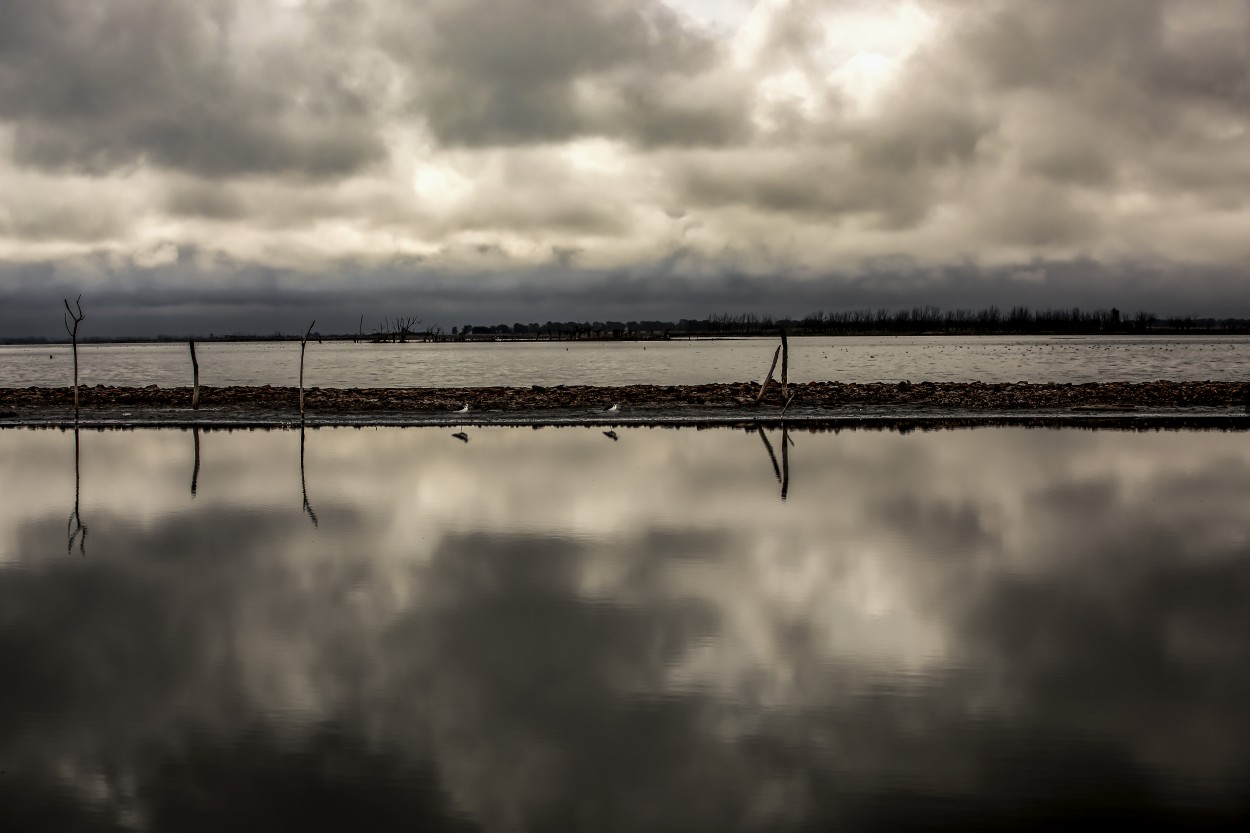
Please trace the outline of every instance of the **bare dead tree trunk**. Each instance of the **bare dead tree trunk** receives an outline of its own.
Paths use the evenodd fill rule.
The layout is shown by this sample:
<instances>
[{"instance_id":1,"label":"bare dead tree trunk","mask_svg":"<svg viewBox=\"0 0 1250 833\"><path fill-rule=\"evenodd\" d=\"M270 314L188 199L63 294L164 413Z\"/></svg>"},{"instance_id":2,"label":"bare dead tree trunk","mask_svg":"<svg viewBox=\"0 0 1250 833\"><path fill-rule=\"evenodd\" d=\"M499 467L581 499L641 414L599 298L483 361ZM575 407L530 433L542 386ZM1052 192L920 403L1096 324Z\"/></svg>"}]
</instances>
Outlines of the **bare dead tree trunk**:
<instances>
[{"instance_id":1,"label":"bare dead tree trunk","mask_svg":"<svg viewBox=\"0 0 1250 833\"><path fill-rule=\"evenodd\" d=\"M772 380L773 376L781 350L779 345L775 351L770 367L755 401L756 406L760 403L764 397L767 390L768 386Z\"/></svg>"},{"instance_id":2,"label":"bare dead tree trunk","mask_svg":"<svg viewBox=\"0 0 1250 833\"><path fill-rule=\"evenodd\" d=\"M788 383L788 342L786 329L782 328L780 331L780 335L782 355L781 372L781 390L783 398L788 398L789 394Z\"/></svg>"},{"instance_id":3,"label":"bare dead tree trunk","mask_svg":"<svg viewBox=\"0 0 1250 833\"><path fill-rule=\"evenodd\" d=\"M299 377L299 411L302 417L305 412L304 381L304 359L307 341L312 329L315 324L315 318L310 325L301 341L301 347Z\"/></svg>"},{"instance_id":4,"label":"bare dead tree trunk","mask_svg":"<svg viewBox=\"0 0 1250 833\"><path fill-rule=\"evenodd\" d=\"M68 317L64 318L64 324L72 340L73 366L73 400L75 415L77 416L79 408L78 362L77 351L77 332L79 325L85 317L81 309L81 294L76 299L77 312L71 308L66 298L64 302ZM71 329L70 322L72 318L73 324Z\"/></svg>"},{"instance_id":5,"label":"bare dead tree trunk","mask_svg":"<svg viewBox=\"0 0 1250 833\"><path fill-rule=\"evenodd\" d=\"M198 405L200 394L199 369L194 340L189 340L190 355L193 367L193 385L192 406L193 410L198 410Z\"/></svg>"}]
</instances>

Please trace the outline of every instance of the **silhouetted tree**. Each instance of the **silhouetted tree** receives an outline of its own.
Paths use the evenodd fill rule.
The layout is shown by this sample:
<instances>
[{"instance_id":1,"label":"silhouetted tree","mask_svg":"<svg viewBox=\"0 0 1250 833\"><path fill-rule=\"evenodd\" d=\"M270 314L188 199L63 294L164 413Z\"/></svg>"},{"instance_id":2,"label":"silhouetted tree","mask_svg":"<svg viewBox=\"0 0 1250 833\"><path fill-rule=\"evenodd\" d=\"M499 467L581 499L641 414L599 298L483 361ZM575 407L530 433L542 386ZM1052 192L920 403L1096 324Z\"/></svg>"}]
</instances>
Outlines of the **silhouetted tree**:
<instances>
[{"instance_id":1,"label":"silhouetted tree","mask_svg":"<svg viewBox=\"0 0 1250 833\"><path fill-rule=\"evenodd\" d=\"M66 310L66 315L64 322L67 332L71 335L73 362L73 402L76 417L79 409L78 359L77 354L77 333L80 323L86 318L81 309L81 294L76 298L76 310L71 309L67 299L63 299ZM71 328L71 319L73 323Z\"/></svg>"},{"instance_id":2,"label":"silhouetted tree","mask_svg":"<svg viewBox=\"0 0 1250 833\"><path fill-rule=\"evenodd\" d=\"M304 361L306 346L309 336L315 323L315 319L310 324L304 336L301 340L301 346L299 376L299 410L302 418L305 412L304 389Z\"/></svg>"}]
</instances>

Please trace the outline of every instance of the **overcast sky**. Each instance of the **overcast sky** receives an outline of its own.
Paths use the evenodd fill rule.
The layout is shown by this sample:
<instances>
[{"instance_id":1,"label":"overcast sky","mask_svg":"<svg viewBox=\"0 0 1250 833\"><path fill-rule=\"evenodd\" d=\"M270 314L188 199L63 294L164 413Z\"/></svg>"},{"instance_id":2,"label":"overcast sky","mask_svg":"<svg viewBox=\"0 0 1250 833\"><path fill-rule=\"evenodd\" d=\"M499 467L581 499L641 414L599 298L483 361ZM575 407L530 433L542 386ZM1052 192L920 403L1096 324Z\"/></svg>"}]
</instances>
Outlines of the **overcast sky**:
<instances>
[{"instance_id":1,"label":"overcast sky","mask_svg":"<svg viewBox=\"0 0 1250 833\"><path fill-rule=\"evenodd\" d=\"M60 298L81 293L91 335L300 330L314 317L323 332L374 326L383 315L414 315L444 325L522 321L699 317L720 311L789 314L873 305L1122 307L1166 314L1250 315L1250 0L902 0L108 0L3 0L0 4L0 336L61 332Z\"/></svg>"}]
</instances>

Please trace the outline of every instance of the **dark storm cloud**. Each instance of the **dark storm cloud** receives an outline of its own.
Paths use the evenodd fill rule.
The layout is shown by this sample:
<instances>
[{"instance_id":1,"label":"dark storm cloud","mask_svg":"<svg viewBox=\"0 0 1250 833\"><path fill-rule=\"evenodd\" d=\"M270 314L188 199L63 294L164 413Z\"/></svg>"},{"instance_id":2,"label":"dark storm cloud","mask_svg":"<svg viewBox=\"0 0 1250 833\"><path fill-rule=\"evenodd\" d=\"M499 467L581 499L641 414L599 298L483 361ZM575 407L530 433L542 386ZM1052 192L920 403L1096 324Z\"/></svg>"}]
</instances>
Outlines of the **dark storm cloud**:
<instances>
[{"instance_id":1,"label":"dark storm cloud","mask_svg":"<svg viewBox=\"0 0 1250 833\"><path fill-rule=\"evenodd\" d=\"M1228 107L1250 95L1250 84L1242 71L1246 63L1245 40L1250 33L1250 12L1244 0L1215 0L1200 6L1156 0L1102 0L1092 3L1073 0L1034 5L996 4L986 15L973 14L958 33L957 44L964 55L985 71L984 79L995 89L1057 89L1078 80L1089 83L1068 91L1073 97L1106 95L1108 85L1125 93L1132 88L1139 92L1124 103L1141 107L1152 99L1197 98Z\"/></svg>"},{"instance_id":2,"label":"dark storm cloud","mask_svg":"<svg viewBox=\"0 0 1250 833\"><path fill-rule=\"evenodd\" d=\"M931 205L926 182L914 178L904 169L885 164L863 165L852 154L811 151L753 152L688 160L677 172L685 204L696 208L738 206L771 214L795 214L809 220L837 221L841 216L868 215L875 222L891 228L913 227L923 219Z\"/></svg>"},{"instance_id":3,"label":"dark storm cloud","mask_svg":"<svg viewBox=\"0 0 1250 833\"><path fill-rule=\"evenodd\" d=\"M1237 0L1198 4L1127 0L1086 3L1066 1L1041 4L1001 4L985 14L967 16L939 60L964 67L980 92L1002 105L1028 110L1028 126L1040 128L1040 136L1012 136L1033 159L1029 169L1071 183L1075 171L1088 170L1095 185L1109 182L1108 168L1152 181L1169 190L1186 191L1188 184L1170 168L1203 158L1205 170L1230 176L1243 185L1249 181L1245 165L1227 164L1250 150L1250 71L1250 4ZM1075 128L1075 135L1064 136L1065 128Z\"/></svg>"},{"instance_id":4,"label":"dark storm cloud","mask_svg":"<svg viewBox=\"0 0 1250 833\"><path fill-rule=\"evenodd\" d=\"M1245 209L1250 178L1250 24L1250 5L1240 1L1201 5L1159 2L1061 2L1051 3L929 4L941 16L938 30L900 66L895 80L865 112L857 112L837 89L814 82L814 111L792 111L767 138L736 154L695 156L674 166L671 177L683 199L695 207L740 206L765 215L795 212L836 222L859 215L879 227L904 231L923 227L939 211L969 219L956 238L971 252L1001 244L1042 252L1066 246L1095 250L1106 240L1127 234L1150 246L1140 217L1120 214L1113 203L1121 190L1154 199L1196 199L1219 210ZM760 67L797 66L811 79L822 77L811 65L824 55L817 14L839 4L792 2L775 14L758 53Z\"/></svg>"},{"instance_id":5,"label":"dark storm cloud","mask_svg":"<svg viewBox=\"0 0 1250 833\"><path fill-rule=\"evenodd\" d=\"M1241 290L1247 275L1243 270L1148 264L1111 268L1094 261L1038 261L993 268L971 264L934 268L901 257L867 262L856 272L829 272L800 277L755 274L677 254L646 268L603 270L579 268L577 255L555 252L547 265L498 267L491 251L480 252L483 268L447 268L426 258L398 258L386 265L344 261L333 271L310 273L238 261L226 255L184 248L170 264L146 267L101 255L70 270L56 264L0 264L0 335L61 337L61 300L83 294L90 336L300 332L315 317L322 332L356 332L360 315L371 326L385 316L417 314L426 326L526 322L701 318L719 311L801 317L809 312L932 304L948 309L977 309L993 303L1005 309L1018 304L1038 308L1120 309L1127 315L1143 309L1160 315L1248 316L1250 307Z\"/></svg>"},{"instance_id":6,"label":"dark storm cloud","mask_svg":"<svg viewBox=\"0 0 1250 833\"><path fill-rule=\"evenodd\" d=\"M247 331L287 327L279 308L347 297L366 308L406 298L450 322L547 318L673 318L746 307L795 312L870 304L1101 306L1211 315L1244 313L1250 181L1250 4L1244 0L1006 3L777 1L727 23L696 20L703 3L618 0L309 0L305 2L130 0L88 5L65 0L14 0L0 5L0 258L9 274L45 264L55 267L45 295L92 288L140 331L237 329L212 312L229 287ZM35 284L16 278L0 289L16 306L0 312L5 336L35 330L17 311ZM225 253L214 268L159 255L168 250ZM415 253L420 265L397 268L387 258Z\"/></svg>"},{"instance_id":7,"label":"dark storm cloud","mask_svg":"<svg viewBox=\"0 0 1250 833\"><path fill-rule=\"evenodd\" d=\"M255 49L239 42L249 34L238 17L248 9L230 0L126 0L86 5L68 0L13 0L0 6L0 118L15 126L14 159L22 165L99 174L145 164L214 176L249 174L293 174L314 178L341 177L385 157L368 94L348 81L353 61L331 47L278 41Z\"/></svg>"},{"instance_id":8,"label":"dark storm cloud","mask_svg":"<svg viewBox=\"0 0 1250 833\"><path fill-rule=\"evenodd\" d=\"M113 206L96 202L62 200L50 201L36 199L14 207L7 220L0 220L0 232L29 241L70 240L82 243L97 243L105 241L125 231L129 221Z\"/></svg>"},{"instance_id":9,"label":"dark storm cloud","mask_svg":"<svg viewBox=\"0 0 1250 833\"><path fill-rule=\"evenodd\" d=\"M234 220L243 219L248 216L247 207L242 199L228 187L219 183L212 184L200 181L172 185L165 199L164 207L171 215L183 217L197 217L218 220Z\"/></svg>"},{"instance_id":10,"label":"dark storm cloud","mask_svg":"<svg viewBox=\"0 0 1250 833\"><path fill-rule=\"evenodd\" d=\"M700 86L701 76L717 69L722 47L659 2L555 0L460 0L430 3L413 9L395 6L383 17L388 29L384 39L396 60L410 67L416 109L440 141L455 145L483 146L554 142L591 134L623 137L646 146L721 144L746 133L744 89Z\"/></svg>"}]
</instances>

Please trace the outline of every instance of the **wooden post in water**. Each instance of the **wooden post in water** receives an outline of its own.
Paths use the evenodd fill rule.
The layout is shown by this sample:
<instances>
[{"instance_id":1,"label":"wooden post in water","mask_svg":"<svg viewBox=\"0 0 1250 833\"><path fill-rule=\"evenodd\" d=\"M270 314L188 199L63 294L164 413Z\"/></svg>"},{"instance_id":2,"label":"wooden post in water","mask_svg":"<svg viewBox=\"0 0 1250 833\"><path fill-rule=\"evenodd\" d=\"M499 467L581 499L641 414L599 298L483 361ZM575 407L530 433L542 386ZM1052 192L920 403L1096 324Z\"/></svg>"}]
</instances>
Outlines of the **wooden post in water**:
<instances>
[{"instance_id":1,"label":"wooden post in water","mask_svg":"<svg viewBox=\"0 0 1250 833\"><path fill-rule=\"evenodd\" d=\"M781 328L780 332L781 346L781 391L783 399L789 398L788 379L788 343L787 334L785 328Z\"/></svg>"},{"instance_id":2,"label":"wooden post in water","mask_svg":"<svg viewBox=\"0 0 1250 833\"><path fill-rule=\"evenodd\" d=\"M755 401L756 406L762 401L769 384L772 380L773 376L781 350L779 345L775 351L770 367Z\"/></svg>"},{"instance_id":3,"label":"wooden post in water","mask_svg":"<svg viewBox=\"0 0 1250 833\"><path fill-rule=\"evenodd\" d=\"M85 317L81 309L81 294L76 299L77 314L68 304L68 299L63 299L67 311L68 317L64 319L65 326L72 339L73 367L73 397L74 411L77 419L79 407L78 363L77 354L77 332L79 325ZM72 329L69 322L72 318L73 324Z\"/></svg>"},{"instance_id":4,"label":"wooden post in water","mask_svg":"<svg viewBox=\"0 0 1250 833\"><path fill-rule=\"evenodd\" d=\"M190 355L193 367L193 385L192 406L193 410L198 410L198 405L200 394L199 369L196 355L194 339L189 340Z\"/></svg>"},{"instance_id":5,"label":"wooden post in water","mask_svg":"<svg viewBox=\"0 0 1250 833\"><path fill-rule=\"evenodd\" d=\"M304 387L304 359L306 346L308 338L315 323L315 318L308 328L305 335L301 341L300 367L299 372L299 411L302 418L305 412Z\"/></svg>"}]
</instances>

